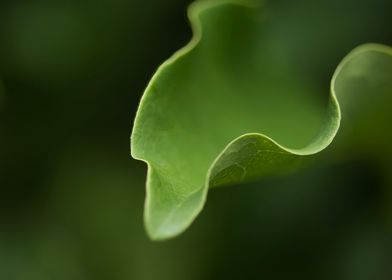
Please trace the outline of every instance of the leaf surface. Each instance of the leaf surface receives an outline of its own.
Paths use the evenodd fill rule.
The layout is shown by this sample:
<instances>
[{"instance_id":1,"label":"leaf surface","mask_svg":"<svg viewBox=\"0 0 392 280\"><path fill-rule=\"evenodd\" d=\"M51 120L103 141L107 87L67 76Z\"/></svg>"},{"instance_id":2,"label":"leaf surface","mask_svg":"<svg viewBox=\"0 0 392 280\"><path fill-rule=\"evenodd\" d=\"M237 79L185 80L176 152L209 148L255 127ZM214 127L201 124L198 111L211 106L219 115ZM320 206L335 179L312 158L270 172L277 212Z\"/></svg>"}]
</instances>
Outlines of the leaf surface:
<instances>
[{"instance_id":1,"label":"leaf surface","mask_svg":"<svg viewBox=\"0 0 392 280\"><path fill-rule=\"evenodd\" d=\"M390 71L391 48L373 44L359 47L347 56L338 67L332 79L329 101L321 101L319 89L308 80L297 73L296 68L277 47L279 43L270 32L269 22L264 18L261 7L252 2L225 1L198 1L189 7L189 14L194 34L190 43L161 65L151 80L144 94L138 110L131 138L131 153L134 158L145 161L148 165L147 188L145 207L145 223L148 234L154 240L166 239L178 235L188 227L203 208L209 188L234 184L255 180L268 175L280 174L296 166L301 158L320 152L332 142L338 130L341 116L337 96L353 90L346 82L353 82L349 77L360 71L363 77L374 75L363 61L376 59L383 62ZM383 79L391 76L389 71Z\"/></svg>"}]
</instances>

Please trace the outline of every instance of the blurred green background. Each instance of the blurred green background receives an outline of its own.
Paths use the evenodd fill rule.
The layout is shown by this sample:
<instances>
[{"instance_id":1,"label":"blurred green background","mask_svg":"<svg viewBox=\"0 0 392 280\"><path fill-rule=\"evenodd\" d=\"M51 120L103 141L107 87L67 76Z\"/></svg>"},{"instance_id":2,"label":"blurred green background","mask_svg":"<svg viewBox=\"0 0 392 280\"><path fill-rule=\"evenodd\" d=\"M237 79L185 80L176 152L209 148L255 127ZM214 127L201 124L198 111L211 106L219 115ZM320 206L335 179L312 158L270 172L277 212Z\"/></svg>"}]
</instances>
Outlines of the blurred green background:
<instances>
[{"instance_id":1,"label":"blurred green background","mask_svg":"<svg viewBox=\"0 0 392 280\"><path fill-rule=\"evenodd\" d=\"M308 279L385 280L392 279L392 242L387 183L390 166L365 153L340 156L338 144L333 145L309 167L283 178L270 178L258 183L210 191L206 209L187 232L176 239L162 243L150 242L143 229L143 206L146 165L131 159L129 155L129 138L138 102L146 85L157 66L188 41L191 33L186 17L186 8L190 1L78 0L41 1L1 0L0 5L0 151L0 280L63 279L141 279ZM392 2L388 0L366 0L295 1L271 0L264 3L266 15L276 20L276 33L284 39L285 46L304 72L328 95L329 81L338 62L353 48L361 43L374 42L392 45Z\"/></svg>"}]
</instances>

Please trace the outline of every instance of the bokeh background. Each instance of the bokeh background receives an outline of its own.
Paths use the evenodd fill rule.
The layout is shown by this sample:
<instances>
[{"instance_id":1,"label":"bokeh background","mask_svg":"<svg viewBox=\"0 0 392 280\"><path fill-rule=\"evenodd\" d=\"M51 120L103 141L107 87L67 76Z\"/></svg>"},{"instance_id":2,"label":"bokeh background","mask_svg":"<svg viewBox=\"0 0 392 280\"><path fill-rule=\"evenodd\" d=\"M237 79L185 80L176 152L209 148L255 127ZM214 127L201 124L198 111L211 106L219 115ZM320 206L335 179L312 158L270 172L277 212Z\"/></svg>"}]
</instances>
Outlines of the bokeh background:
<instances>
[{"instance_id":1,"label":"bokeh background","mask_svg":"<svg viewBox=\"0 0 392 280\"><path fill-rule=\"evenodd\" d=\"M391 200L388 195L389 166L367 153L340 156L338 144L327 149L332 156L322 155L309 166L281 178L269 178L257 183L210 191L205 210L185 234L168 242L151 242L145 234L142 221L146 165L129 157L129 138L137 105L145 87L158 65L190 40L191 33L186 17L186 8L190 1L183 0L149 1L121 0L32 0L0 0L0 280L75 279L145 280L150 279L307 279L384 280L392 279ZM388 0L270 1L264 3L266 13L280 22L276 31L281 33L304 71L327 95L331 76L338 62L353 48L361 43L374 42L392 45L392 2Z\"/></svg>"}]
</instances>

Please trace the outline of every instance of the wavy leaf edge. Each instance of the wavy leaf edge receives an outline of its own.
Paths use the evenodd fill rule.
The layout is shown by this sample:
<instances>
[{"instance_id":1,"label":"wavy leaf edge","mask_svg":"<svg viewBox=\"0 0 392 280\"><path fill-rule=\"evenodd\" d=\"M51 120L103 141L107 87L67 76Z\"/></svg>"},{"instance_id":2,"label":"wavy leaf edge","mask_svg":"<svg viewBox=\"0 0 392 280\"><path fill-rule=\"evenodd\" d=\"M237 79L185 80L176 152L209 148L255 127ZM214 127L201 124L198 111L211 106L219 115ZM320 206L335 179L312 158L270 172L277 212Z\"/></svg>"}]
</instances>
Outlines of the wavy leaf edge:
<instances>
[{"instance_id":1,"label":"wavy leaf edge","mask_svg":"<svg viewBox=\"0 0 392 280\"><path fill-rule=\"evenodd\" d=\"M197 1L190 4L187 11L188 18L191 26L193 35L190 41L160 65L152 77L145 90L140 101L134 122L131 137L131 155L134 159L142 161L146 163L148 168L146 183L146 196L144 208L144 222L147 233L152 240L165 240L173 238L181 234L191 225L203 208L206 202L208 190L211 186L211 182L213 179L213 170L234 146L240 142L251 137L267 142L283 153L297 157L309 156L319 153L330 145L338 132L340 126L341 116L341 112L335 89L335 83L341 71L347 63L357 56L365 52L373 51L392 55L392 48L385 45L374 43L366 43L355 48L350 52L343 59L338 65L332 77L330 84L330 92L327 116L317 136L306 146L300 149L291 149L280 144L275 140L264 134L255 132L244 134L236 138L226 145L218 156L214 160L211 164L206 175L205 185L194 192L202 191L202 201L189 217L188 221L183 224L180 229L165 235L156 234L148 229L147 221L149 216L150 202L150 186L152 166L148 160L138 156L137 149L134 145L132 139L138 127L138 121L143 105L145 98L152 92L151 88L160 77L160 73L175 63L197 46L203 37L203 32L200 18L200 14L207 9L226 4L243 6L253 8L260 4L252 1L228 0L221 0L219 1Z\"/></svg>"}]
</instances>

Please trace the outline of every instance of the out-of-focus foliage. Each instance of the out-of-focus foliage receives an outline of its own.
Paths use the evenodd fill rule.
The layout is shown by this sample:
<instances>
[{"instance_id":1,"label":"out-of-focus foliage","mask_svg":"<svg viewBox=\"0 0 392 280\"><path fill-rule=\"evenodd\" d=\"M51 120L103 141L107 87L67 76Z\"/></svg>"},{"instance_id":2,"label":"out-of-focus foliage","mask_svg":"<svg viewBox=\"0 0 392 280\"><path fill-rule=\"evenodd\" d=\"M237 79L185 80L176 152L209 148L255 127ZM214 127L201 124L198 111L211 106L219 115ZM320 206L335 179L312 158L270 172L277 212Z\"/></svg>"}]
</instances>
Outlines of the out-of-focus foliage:
<instances>
[{"instance_id":1,"label":"out-of-focus foliage","mask_svg":"<svg viewBox=\"0 0 392 280\"><path fill-rule=\"evenodd\" d=\"M129 158L129 136L133 117L143 91L156 67L189 40L191 33L187 25L185 10L190 1L181 0L149 1L107 0L101 1L79 0L37 1L5 0L0 2L0 74L5 90L5 102L0 113L0 279L35 280L48 279L138 279L241 279L245 278L300 279L390 279L390 219L387 215L388 200L385 173L373 157L352 152L336 163L326 157L342 155L337 150L345 145L343 134L339 134L342 141L330 147L331 153L324 153L314 166L298 173L240 187L217 189L211 192L205 210L187 233L175 240L161 244L150 242L143 229L143 215L145 166ZM345 0L321 1L308 0L292 1L265 1L265 17L277 24L270 32L282 39L279 52L296 61L298 74L313 83L323 103L327 97L330 78L337 64L354 47L367 42L376 42L391 45L391 1L380 0L362 1Z\"/></svg>"}]
</instances>

